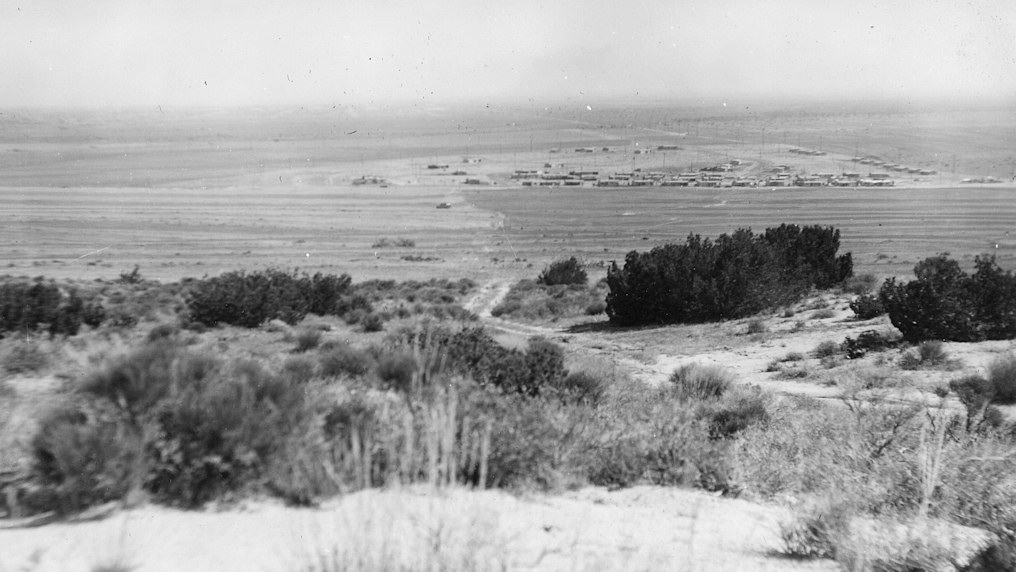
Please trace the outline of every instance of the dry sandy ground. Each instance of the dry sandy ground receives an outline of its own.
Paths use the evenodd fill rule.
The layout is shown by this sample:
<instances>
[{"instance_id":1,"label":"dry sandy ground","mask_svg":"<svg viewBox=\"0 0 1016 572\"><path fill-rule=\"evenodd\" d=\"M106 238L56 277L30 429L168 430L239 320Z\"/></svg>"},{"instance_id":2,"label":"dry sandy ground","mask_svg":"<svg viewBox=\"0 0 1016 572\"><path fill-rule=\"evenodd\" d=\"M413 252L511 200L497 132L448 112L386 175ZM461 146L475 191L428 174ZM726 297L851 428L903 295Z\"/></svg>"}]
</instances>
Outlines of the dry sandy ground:
<instances>
[{"instance_id":1,"label":"dry sandy ground","mask_svg":"<svg viewBox=\"0 0 1016 572\"><path fill-rule=\"evenodd\" d=\"M552 571L590 570L753 571L837 570L829 561L793 561L770 554L779 547L778 522L786 516L781 510L692 491L647 487L639 487L616 492L590 488L559 496L518 498L496 491L432 490L365 491L336 500L318 509L293 509L259 501L221 512L184 512L158 507L122 511L105 520L0 531L0 570L87 572L119 564L139 572L380 569L383 562L401 562L427 570L519 570ZM359 567L322 566L322 561L364 565Z\"/></svg>"}]
</instances>

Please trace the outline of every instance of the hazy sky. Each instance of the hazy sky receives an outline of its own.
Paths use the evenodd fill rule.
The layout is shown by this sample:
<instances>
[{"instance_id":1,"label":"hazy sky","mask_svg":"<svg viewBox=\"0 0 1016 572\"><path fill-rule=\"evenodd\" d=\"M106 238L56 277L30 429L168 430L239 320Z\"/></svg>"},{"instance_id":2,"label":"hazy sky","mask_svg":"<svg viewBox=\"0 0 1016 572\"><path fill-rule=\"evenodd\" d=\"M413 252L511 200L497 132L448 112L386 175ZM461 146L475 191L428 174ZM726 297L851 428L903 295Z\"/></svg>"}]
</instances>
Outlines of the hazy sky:
<instances>
[{"instance_id":1,"label":"hazy sky","mask_svg":"<svg viewBox=\"0 0 1016 572\"><path fill-rule=\"evenodd\" d=\"M773 0L632 0L419 0L415 1L303 0L0 0L0 105L155 106L288 103L338 105L408 101L429 104L455 100L588 101L640 98L811 97L915 98L927 96L1016 98L1016 0Z\"/></svg>"}]
</instances>

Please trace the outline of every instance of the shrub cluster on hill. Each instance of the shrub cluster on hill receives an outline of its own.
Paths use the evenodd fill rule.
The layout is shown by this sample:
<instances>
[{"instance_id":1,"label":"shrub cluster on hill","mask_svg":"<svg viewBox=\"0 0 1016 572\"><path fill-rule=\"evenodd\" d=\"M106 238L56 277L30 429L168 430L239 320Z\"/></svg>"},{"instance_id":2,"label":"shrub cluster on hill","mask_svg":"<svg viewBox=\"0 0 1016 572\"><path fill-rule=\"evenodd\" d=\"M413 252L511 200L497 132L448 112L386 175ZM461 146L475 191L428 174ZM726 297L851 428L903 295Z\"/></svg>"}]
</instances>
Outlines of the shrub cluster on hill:
<instances>
[{"instance_id":1,"label":"shrub cluster on hill","mask_svg":"<svg viewBox=\"0 0 1016 572\"><path fill-rule=\"evenodd\" d=\"M784 225L757 235L746 229L740 229L729 235L723 234L714 241L691 234L684 244L668 244L644 253L633 251L627 255L622 269L613 263L608 271L607 315L617 325L633 325L707 321L743 317L795 301L810 288L829 288L852 276L852 259L849 253L837 257L840 233L832 227Z\"/></svg>"},{"instance_id":2,"label":"shrub cluster on hill","mask_svg":"<svg viewBox=\"0 0 1016 572\"><path fill-rule=\"evenodd\" d=\"M994 256L980 256L975 259L975 273L969 274L962 271L958 262L941 255L921 261L914 267L915 280L899 284L894 278L885 281L879 292L879 299L893 324L909 343L927 340L974 341L1016 338L1016 276L1010 271L1003 271L998 265Z\"/></svg>"},{"instance_id":3,"label":"shrub cluster on hill","mask_svg":"<svg viewBox=\"0 0 1016 572\"><path fill-rule=\"evenodd\" d=\"M587 281L587 274L583 268L581 263L574 257L553 262L541 272L537 280L538 283L546 286L563 285L584 285Z\"/></svg>"},{"instance_id":4,"label":"shrub cluster on hill","mask_svg":"<svg viewBox=\"0 0 1016 572\"><path fill-rule=\"evenodd\" d=\"M524 279L514 284L501 302L490 311L494 317L504 317L520 320L550 320L587 315L601 314L605 310L604 297L606 293L605 283L601 281L594 285L588 286L584 284L561 284L549 286L529 279Z\"/></svg>"},{"instance_id":5,"label":"shrub cluster on hill","mask_svg":"<svg viewBox=\"0 0 1016 572\"><path fill-rule=\"evenodd\" d=\"M213 327L221 323L246 327L256 327L269 320L278 319L291 324L297 323L309 313L321 315L338 314L348 310L352 302L345 297L352 283L348 275L334 275L317 273L312 276L274 269L254 272L235 271L196 281L190 289L187 302L192 320Z\"/></svg>"},{"instance_id":6,"label":"shrub cluster on hill","mask_svg":"<svg viewBox=\"0 0 1016 572\"><path fill-rule=\"evenodd\" d=\"M105 311L99 303L87 302L79 296L76 290L64 291L53 283L37 280L31 283L10 282L0 285L0 334L13 331L27 333L42 329L52 335L75 335L83 324L97 327L105 318Z\"/></svg>"}]
</instances>

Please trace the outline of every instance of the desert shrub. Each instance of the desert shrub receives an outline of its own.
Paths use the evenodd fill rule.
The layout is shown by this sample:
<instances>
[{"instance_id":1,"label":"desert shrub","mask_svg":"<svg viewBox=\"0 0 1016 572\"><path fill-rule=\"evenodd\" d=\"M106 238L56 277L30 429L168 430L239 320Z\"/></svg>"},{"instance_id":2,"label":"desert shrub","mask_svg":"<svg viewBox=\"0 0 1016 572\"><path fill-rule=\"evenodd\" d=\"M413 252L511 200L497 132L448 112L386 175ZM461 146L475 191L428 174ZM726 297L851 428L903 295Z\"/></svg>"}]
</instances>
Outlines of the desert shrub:
<instances>
[{"instance_id":1,"label":"desert shrub","mask_svg":"<svg viewBox=\"0 0 1016 572\"><path fill-rule=\"evenodd\" d=\"M905 370L916 370L925 367L933 367L946 363L948 355L942 347L942 342L935 340L921 342L916 349L904 353L900 358L899 363L901 368Z\"/></svg>"},{"instance_id":2,"label":"desert shrub","mask_svg":"<svg viewBox=\"0 0 1016 572\"><path fill-rule=\"evenodd\" d=\"M1016 336L1016 277L1010 271L1002 272L993 256L980 256L975 259L975 273L969 276L961 270L958 263L944 255L926 259L914 267L915 280L899 284L894 279L886 280L878 294L894 326L902 333L905 340L914 343L925 340L976 341L987 339L1010 339Z\"/></svg>"},{"instance_id":3,"label":"desert shrub","mask_svg":"<svg viewBox=\"0 0 1016 572\"><path fill-rule=\"evenodd\" d=\"M559 346L541 338L531 339L525 352L506 348L497 343L480 327L464 329L450 337L445 344L449 365L459 372L469 376L480 383L493 386L507 393L517 393L534 397L545 391L555 391L565 377L563 352Z\"/></svg>"},{"instance_id":4,"label":"desert shrub","mask_svg":"<svg viewBox=\"0 0 1016 572\"><path fill-rule=\"evenodd\" d=\"M33 473L42 488L25 501L35 511L54 510L63 513L74 512L95 504L123 498L136 480L137 463L141 450L137 437L113 421L101 419L77 409L58 409L45 416L40 422L38 432L31 438L31 451L33 459Z\"/></svg>"},{"instance_id":5,"label":"desert shrub","mask_svg":"<svg viewBox=\"0 0 1016 572\"><path fill-rule=\"evenodd\" d=\"M328 344L320 350L319 363L322 375L328 377L347 375L354 378L363 376L374 367L374 361L368 352L340 343L335 344Z\"/></svg>"},{"instance_id":6,"label":"desert shrub","mask_svg":"<svg viewBox=\"0 0 1016 572\"><path fill-rule=\"evenodd\" d=\"M147 489L163 502L189 507L198 506L227 492L237 490L253 483L285 442L285 437L299 421L304 409L304 394L302 388L274 375L253 362L236 362L217 376L193 379L188 383L178 386L171 397L160 403L154 414L158 429L148 446L150 466L147 477Z\"/></svg>"},{"instance_id":7,"label":"desert shrub","mask_svg":"<svg viewBox=\"0 0 1016 572\"><path fill-rule=\"evenodd\" d=\"M180 329L176 324L161 324L152 328L147 334L146 339L149 342L154 342L163 339L172 338L179 333Z\"/></svg>"},{"instance_id":8,"label":"desert shrub","mask_svg":"<svg viewBox=\"0 0 1016 572\"><path fill-rule=\"evenodd\" d=\"M137 266L136 264L131 272L121 272L116 282L120 284L137 284L142 283L143 279L140 273L138 264Z\"/></svg>"},{"instance_id":9,"label":"desert shrub","mask_svg":"<svg viewBox=\"0 0 1016 572\"><path fill-rule=\"evenodd\" d=\"M751 335L754 334L759 334L767 332L768 328L766 323L764 319L758 318L754 318L749 320L747 324L747 334Z\"/></svg>"},{"instance_id":10,"label":"desert shrub","mask_svg":"<svg viewBox=\"0 0 1016 572\"><path fill-rule=\"evenodd\" d=\"M810 319L827 319L835 317L835 312L831 309L823 309L814 312L811 314Z\"/></svg>"},{"instance_id":11,"label":"desert shrub","mask_svg":"<svg viewBox=\"0 0 1016 572\"><path fill-rule=\"evenodd\" d=\"M854 275L850 277L843 283L843 291L862 297L872 292L875 288L877 282L877 278L874 274L868 273L858 275Z\"/></svg>"},{"instance_id":12,"label":"desert shrub","mask_svg":"<svg viewBox=\"0 0 1016 572\"><path fill-rule=\"evenodd\" d=\"M827 340L822 342L812 350L812 355L817 358L824 358L829 356L833 356L839 353L840 350L840 346L831 340Z\"/></svg>"},{"instance_id":13,"label":"desert shrub","mask_svg":"<svg viewBox=\"0 0 1016 572\"><path fill-rule=\"evenodd\" d=\"M313 328L303 328L296 333L296 344L294 351L299 353L303 353L311 350L317 348L320 343L321 337L321 331Z\"/></svg>"},{"instance_id":14,"label":"desert shrub","mask_svg":"<svg viewBox=\"0 0 1016 572\"><path fill-rule=\"evenodd\" d=\"M509 291L499 304L492 309L491 314L496 317L505 317L520 320L543 320L588 315L590 307L603 303L604 292L599 284L588 287L580 284L564 285L545 285L529 279L524 279L512 285Z\"/></svg>"},{"instance_id":15,"label":"desert shrub","mask_svg":"<svg viewBox=\"0 0 1016 572\"><path fill-rule=\"evenodd\" d=\"M1009 355L997 358L988 365L988 374L987 378L991 385L992 393L994 402L1002 404L1009 404L1016 403L1016 355Z\"/></svg>"},{"instance_id":16,"label":"desert shrub","mask_svg":"<svg viewBox=\"0 0 1016 572\"><path fill-rule=\"evenodd\" d=\"M403 351L392 353L386 353L378 357L376 371L377 375L383 386L402 391L408 391L411 387L414 376L417 372L417 360L410 353Z\"/></svg>"},{"instance_id":17,"label":"desert shrub","mask_svg":"<svg viewBox=\"0 0 1016 572\"><path fill-rule=\"evenodd\" d=\"M690 363L681 366L673 372L669 379L677 396L681 399L690 400L699 400L720 397L733 385L733 377L729 371L717 365L705 365L697 363Z\"/></svg>"},{"instance_id":18,"label":"desert shrub","mask_svg":"<svg viewBox=\"0 0 1016 572\"><path fill-rule=\"evenodd\" d=\"M848 359L858 359L865 356L869 352L878 352L897 347L899 344L899 340L888 334L875 330L866 330L854 338L847 337L842 344L842 348Z\"/></svg>"},{"instance_id":19,"label":"desert shrub","mask_svg":"<svg viewBox=\"0 0 1016 572\"><path fill-rule=\"evenodd\" d=\"M607 388L607 382L601 377L591 373L582 371L571 372L561 380L557 387L557 393L564 399L569 402L595 406L602 400Z\"/></svg>"},{"instance_id":20,"label":"desert shrub","mask_svg":"<svg viewBox=\"0 0 1016 572\"><path fill-rule=\"evenodd\" d=\"M241 271L229 272L216 277L199 280L190 286L187 301L191 319L212 327L221 323L246 327L256 327L267 321L278 319L290 324L298 323L308 313L342 315L341 302L350 285L350 277L319 274L312 276L274 269L248 273Z\"/></svg>"},{"instance_id":21,"label":"desert shrub","mask_svg":"<svg viewBox=\"0 0 1016 572\"><path fill-rule=\"evenodd\" d=\"M37 280L31 283L8 283L0 285L0 333L14 331L26 333L41 329L52 335L76 335L83 323L95 327L102 322L105 316L104 308L96 302L85 302L74 289L64 292L54 284Z\"/></svg>"},{"instance_id":22,"label":"desert shrub","mask_svg":"<svg viewBox=\"0 0 1016 572\"><path fill-rule=\"evenodd\" d=\"M38 372L47 366L50 362L52 350L45 349L37 342L20 341L6 348L0 356L0 369L9 373L13 374Z\"/></svg>"},{"instance_id":23,"label":"desert shrub","mask_svg":"<svg viewBox=\"0 0 1016 572\"><path fill-rule=\"evenodd\" d=\"M585 285L588 279L587 274L578 260L574 257L569 258L556 261L552 263L542 271L537 280L537 283L549 286L558 285L569 285L574 284L581 285Z\"/></svg>"},{"instance_id":24,"label":"desert shrub","mask_svg":"<svg viewBox=\"0 0 1016 572\"><path fill-rule=\"evenodd\" d=\"M597 300L590 303L585 309L585 313L590 316L597 315L604 313L606 309L606 302L601 300Z\"/></svg>"},{"instance_id":25,"label":"desert shrub","mask_svg":"<svg viewBox=\"0 0 1016 572\"><path fill-rule=\"evenodd\" d=\"M671 244L655 248L645 253L631 252L626 257L623 269L614 264L608 269L607 280L610 291L607 297L607 313L614 324L631 325L705 321L739 318L782 306L797 300L812 287L827 288L841 282L852 274L852 260L849 253L838 257L839 230L817 226L782 225L757 236L747 229L736 230L732 235L722 235L714 242L696 235L689 236L683 245Z\"/></svg>"},{"instance_id":26,"label":"desert shrub","mask_svg":"<svg viewBox=\"0 0 1016 572\"><path fill-rule=\"evenodd\" d=\"M988 380L978 375L970 375L949 381L949 387L957 396L966 409L967 416L966 429L971 430L975 424L979 421L994 398L994 388Z\"/></svg>"},{"instance_id":27,"label":"desert shrub","mask_svg":"<svg viewBox=\"0 0 1016 572\"><path fill-rule=\"evenodd\" d=\"M733 437L740 432L754 425L766 422L769 418L766 396L758 388L742 389L738 388L723 395L716 403L709 406L704 410L704 415L708 421L709 436L714 439L724 439Z\"/></svg>"},{"instance_id":28,"label":"desert shrub","mask_svg":"<svg viewBox=\"0 0 1016 572\"><path fill-rule=\"evenodd\" d=\"M282 365L281 372L282 377L293 383L306 383L318 375L318 361L310 356L303 355L299 356L288 356Z\"/></svg>"},{"instance_id":29,"label":"desert shrub","mask_svg":"<svg viewBox=\"0 0 1016 572\"><path fill-rule=\"evenodd\" d=\"M697 410L697 404L679 398L673 390L631 386L627 388L618 396L602 404L596 411L594 430L587 438L590 442L589 450L584 453L585 472L590 483L599 486L621 487L643 484L691 486L717 491L726 491L732 487L727 443L709 438L709 422Z\"/></svg>"},{"instance_id":30,"label":"desert shrub","mask_svg":"<svg viewBox=\"0 0 1016 572\"><path fill-rule=\"evenodd\" d=\"M365 316L360 321L360 325L364 332L370 333L383 331L385 322L383 317L379 314L375 312L371 312Z\"/></svg>"},{"instance_id":31,"label":"desert shrub","mask_svg":"<svg viewBox=\"0 0 1016 572\"><path fill-rule=\"evenodd\" d=\"M125 355L112 358L86 376L81 387L83 391L106 400L121 410L132 420L137 423L180 385L199 383L214 374L221 364L217 358L208 354L188 352L169 339L162 339L142 346Z\"/></svg>"},{"instance_id":32,"label":"desert shrub","mask_svg":"<svg viewBox=\"0 0 1016 572\"><path fill-rule=\"evenodd\" d=\"M886 311L879 297L874 295L866 294L858 297L849 304L850 308L854 313L857 320L868 320L873 319L886 313Z\"/></svg>"},{"instance_id":33,"label":"desert shrub","mask_svg":"<svg viewBox=\"0 0 1016 572\"><path fill-rule=\"evenodd\" d=\"M374 311L373 305L368 297L359 293L354 293L341 297L336 304L334 313L342 318L348 325L357 325L361 320Z\"/></svg>"},{"instance_id":34,"label":"desert shrub","mask_svg":"<svg viewBox=\"0 0 1016 572\"><path fill-rule=\"evenodd\" d=\"M838 537L846 532L850 515L848 511L829 503L815 503L814 505L800 510L793 515L791 519L780 524L780 536L782 543L782 552L787 555L798 558L835 558Z\"/></svg>"}]
</instances>

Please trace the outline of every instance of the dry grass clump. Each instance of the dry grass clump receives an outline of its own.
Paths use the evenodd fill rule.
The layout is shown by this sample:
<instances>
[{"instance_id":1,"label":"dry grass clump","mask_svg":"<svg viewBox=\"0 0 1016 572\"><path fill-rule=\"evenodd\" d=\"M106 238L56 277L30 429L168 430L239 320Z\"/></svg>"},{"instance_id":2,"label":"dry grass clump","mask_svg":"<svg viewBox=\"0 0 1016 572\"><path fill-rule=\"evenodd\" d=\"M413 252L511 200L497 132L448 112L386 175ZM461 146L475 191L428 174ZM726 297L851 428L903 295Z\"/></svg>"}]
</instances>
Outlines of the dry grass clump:
<instances>
[{"instance_id":1,"label":"dry grass clump","mask_svg":"<svg viewBox=\"0 0 1016 572\"><path fill-rule=\"evenodd\" d=\"M554 320L585 315L593 315L601 313L606 309L606 287L602 281L589 286L584 283L570 284L557 283L549 285L526 279L520 281L513 285L503 300L491 312L493 316L527 321Z\"/></svg>"},{"instance_id":2,"label":"dry grass clump","mask_svg":"<svg viewBox=\"0 0 1016 572\"><path fill-rule=\"evenodd\" d=\"M823 358L837 355L840 351L840 345L830 340L827 340L822 342L812 350L812 355L817 358Z\"/></svg>"},{"instance_id":3,"label":"dry grass clump","mask_svg":"<svg viewBox=\"0 0 1016 572\"><path fill-rule=\"evenodd\" d=\"M746 332L748 335L761 334L768 331L768 326L764 319L756 317L749 320L748 319Z\"/></svg>"},{"instance_id":4,"label":"dry grass clump","mask_svg":"<svg viewBox=\"0 0 1016 572\"><path fill-rule=\"evenodd\" d=\"M921 342L915 350L907 351L900 357L899 362L900 367L905 370L914 370L945 365L948 361L948 354L944 349L941 341L933 340Z\"/></svg>"},{"instance_id":5,"label":"dry grass clump","mask_svg":"<svg viewBox=\"0 0 1016 572\"><path fill-rule=\"evenodd\" d=\"M0 370L10 374L22 374L39 372L51 365L53 353L56 349L53 344L41 339L31 340L24 340L18 339L4 344L0 352Z\"/></svg>"},{"instance_id":6,"label":"dry grass clump","mask_svg":"<svg viewBox=\"0 0 1016 572\"><path fill-rule=\"evenodd\" d=\"M809 318L814 320L834 318L836 315L835 311L831 309L822 309L812 313Z\"/></svg>"},{"instance_id":7,"label":"dry grass clump","mask_svg":"<svg viewBox=\"0 0 1016 572\"><path fill-rule=\"evenodd\" d=\"M720 396L730 388L733 383L733 377L729 370L717 365L708 365L697 363L690 363L683 365L673 372L669 379L678 396L683 399L707 399Z\"/></svg>"},{"instance_id":8,"label":"dry grass clump","mask_svg":"<svg viewBox=\"0 0 1016 572\"><path fill-rule=\"evenodd\" d=\"M313 349L317 348L321 340L321 334L320 330L312 328L302 328L296 333L295 338L296 344L294 351L298 353L304 353Z\"/></svg>"}]
</instances>

